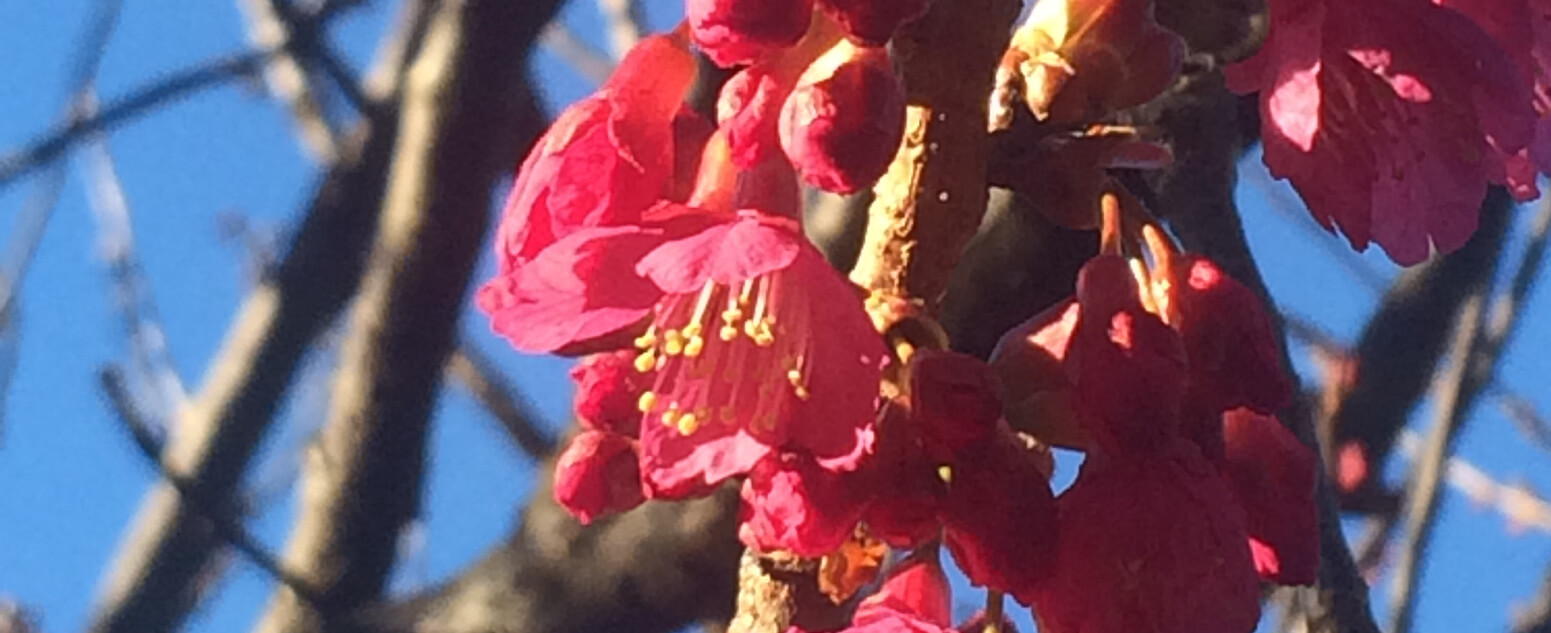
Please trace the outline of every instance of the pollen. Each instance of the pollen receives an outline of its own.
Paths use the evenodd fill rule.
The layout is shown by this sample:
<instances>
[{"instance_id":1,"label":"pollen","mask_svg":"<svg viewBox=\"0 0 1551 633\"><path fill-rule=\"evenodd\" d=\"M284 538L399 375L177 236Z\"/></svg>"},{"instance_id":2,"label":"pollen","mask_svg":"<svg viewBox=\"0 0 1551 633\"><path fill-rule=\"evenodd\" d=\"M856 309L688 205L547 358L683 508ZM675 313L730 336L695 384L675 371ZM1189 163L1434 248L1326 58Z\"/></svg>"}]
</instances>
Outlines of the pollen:
<instances>
[{"instance_id":1,"label":"pollen","mask_svg":"<svg viewBox=\"0 0 1551 633\"><path fill-rule=\"evenodd\" d=\"M667 356L677 356L683 352L686 342L685 336L676 330L669 330L664 334L663 351Z\"/></svg>"},{"instance_id":2,"label":"pollen","mask_svg":"<svg viewBox=\"0 0 1551 633\"><path fill-rule=\"evenodd\" d=\"M637 406L638 410L642 413L648 413L656 407L657 397L655 392L647 391L642 393L638 399Z\"/></svg>"},{"instance_id":3,"label":"pollen","mask_svg":"<svg viewBox=\"0 0 1551 633\"><path fill-rule=\"evenodd\" d=\"M641 373L647 373L653 371L656 367L656 360L655 350L648 348L637 356L633 363L634 368Z\"/></svg>"},{"instance_id":4,"label":"pollen","mask_svg":"<svg viewBox=\"0 0 1551 633\"><path fill-rule=\"evenodd\" d=\"M662 425L670 427L679 426L681 415L676 406L670 406L670 408L662 414L661 419Z\"/></svg>"},{"instance_id":5,"label":"pollen","mask_svg":"<svg viewBox=\"0 0 1551 633\"><path fill-rule=\"evenodd\" d=\"M700 323L696 322L691 324L684 328L683 335L687 338L682 350L684 355L691 358L698 357L701 353L705 345L705 341L701 334L702 332L702 327Z\"/></svg>"},{"instance_id":6,"label":"pollen","mask_svg":"<svg viewBox=\"0 0 1551 633\"><path fill-rule=\"evenodd\" d=\"M937 474L940 480L947 484L951 484L953 477L953 471L951 466L944 464L937 467Z\"/></svg>"},{"instance_id":7,"label":"pollen","mask_svg":"<svg viewBox=\"0 0 1551 633\"><path fill-rule=\"evenodd\" d=\"M677 418L676 427L679 433L683 435L690 435L700 428L701 420L695 413L687 413Z\"/></svg>"}]
</instances>

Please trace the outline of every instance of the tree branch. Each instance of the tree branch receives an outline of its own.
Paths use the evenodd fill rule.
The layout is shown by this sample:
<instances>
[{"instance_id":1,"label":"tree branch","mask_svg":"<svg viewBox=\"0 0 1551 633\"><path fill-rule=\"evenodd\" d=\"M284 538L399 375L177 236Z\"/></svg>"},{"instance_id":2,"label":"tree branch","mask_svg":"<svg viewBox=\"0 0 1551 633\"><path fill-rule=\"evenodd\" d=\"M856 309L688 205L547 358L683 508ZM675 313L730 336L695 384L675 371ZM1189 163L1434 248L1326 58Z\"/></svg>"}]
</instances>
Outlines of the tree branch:
<instances>
[{"instance_id":1,"label":"tree branch","mask_svg":"<svg viewBox=\"0 0 1551 633\"><path fill-rule=\"evenodd\" d=\"M459 382L496 418L512 440L528 457L535 459L547 457L556 449L556 440L538 427L539 415L532 405L523 395L500 371L485 353L467 341L458 346L448 359L446 367L447 374Z\"/></svg>"},{"instance_id":2,"label":"tree branch","mask_svg":"<svg viewBox=\"0 0 1551 633\"><path fill-rule=\"evenodd\" d=\"M511 34L548 21L559 3L511 3L504 0L446 1L434 18L404 88L399 137L368 269L353 307L332 394L329 417L304 467L303 502L284 560L321 593L321 602L309 604L282 587L255 630L267 633L298 633L324 630L324 624L379 597L392 568L400 531L418 513L426 437L446 358L452 350L464 296L485 231L493 185L518 151L537 136L542 120L526 89L513 96L510 77L522 77L526 46L512 50Z\"/></svg>"}]
</instances>

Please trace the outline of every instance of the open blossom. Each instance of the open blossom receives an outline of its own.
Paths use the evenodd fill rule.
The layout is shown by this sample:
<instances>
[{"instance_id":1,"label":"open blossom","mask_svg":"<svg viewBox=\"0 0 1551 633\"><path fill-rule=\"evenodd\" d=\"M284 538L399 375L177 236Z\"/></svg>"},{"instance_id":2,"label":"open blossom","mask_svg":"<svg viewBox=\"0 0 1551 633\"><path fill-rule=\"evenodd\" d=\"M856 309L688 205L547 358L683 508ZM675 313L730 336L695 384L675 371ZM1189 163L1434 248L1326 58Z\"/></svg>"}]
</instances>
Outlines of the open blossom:
<instances>
[{"instance_id":1,"label":"open blossom","mask_svg":"<svg viewBox=\"0 0 1551 633\"><path fill-rule=\"evenodd\" d=\"M1275 0L1270 3L1270 35L1258 55L1229 69L1230 86L1242 92L1259 90L1265 162L1274 176L1290 180L1320 224L1344 233L1355 249L1364 249L1370 241L1379 243L1394 261L1407 266L1425 260L1433 248L1446 253L1461 247L1475 230L1487 184L1525 178L1523 168L1510 171L1509 160L1531 142L1535 120L1529 88L1518 66L1475 22L1451 8L1413 0ZM1530 188L1513 186L1518 195L1529 195Z\"/></svg>"},{"instance_id":2,"label":"open blossom","mask_svg":"<svg viewBox=\"0 0 1551 633\"><path fill-rule=\"evenodd\" d=\"M905 110L904 87L895 73L886 50L879 48L860 48L844 39L815 61L801 77L796 87L787 98L780 113L779 128L781 146L792 163L809 184L835 193L851 193L870 185L884 174L903 137Z\"/></svg>"},{"instance_id":3,"label":"open blossom","mask_svg":"<svg viewBox=\"0 0 1551 633\"><path fill-rule=\"evenodd\" d=\"M756 62L797 43L808 29L813 10L813 0L686 0L685 11L695 42L710 59L720 66L725 67Z\"/></svg>"}]
</instances>

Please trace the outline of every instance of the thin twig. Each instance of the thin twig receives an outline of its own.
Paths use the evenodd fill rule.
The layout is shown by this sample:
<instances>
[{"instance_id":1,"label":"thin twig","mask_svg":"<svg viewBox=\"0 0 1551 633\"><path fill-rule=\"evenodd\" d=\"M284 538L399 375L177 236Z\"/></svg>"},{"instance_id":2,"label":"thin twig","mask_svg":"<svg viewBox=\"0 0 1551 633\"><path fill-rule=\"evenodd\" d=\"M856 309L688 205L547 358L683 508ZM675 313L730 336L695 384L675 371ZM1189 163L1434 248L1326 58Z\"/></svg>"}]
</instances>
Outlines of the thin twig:
<instances>
[{"instance_id":1,"label":"thin twig","mask_svg":"<svg viewBox=\"0 0 1551 633\"><path fill-rule=\"evenodd\" d=\"M597 4L606 24L610 47L610 53L615 61L620 60L639 41L643 34L644 17L641 4L638 0L597 0Z\"/></svg>"},{"instance_id":2,"label":"thin twig","mask_svg":"<svg viewBox=\"0 0 1551 633\"><path fill-rule=\"evenodd\" d=\"M30 142L23 148L0 156L0 190L19 178L53 161L72 145L90 133L110 130L128 120L198 91L234 79L250 76L258 70L262 61L268 57L268 52L246 52L216 58L170 74L136 89L104 106L93 116L70 120Z\"/></svg>"},{"instance_id":3,"label":"thin twig","mask_svg":"<svg viewBox=\"0 0 1551 633\"><path fill-rule=\"evenodd\" d=\"M241 0L239 4L247 18L248 39L256 48L278 50L265 64L264 75L270 92L289 109L303 147L314 161L321 164L331 164L336 158L340 140L338 126L331 118L314 83L313 58L303 56L316 49L312 42L301 37L291 20L289 5L285 0Z\"/></svg>"},{"instance_id":4,"label":"thin twig","mask_svg":"<svg viewBox=\"0 0 1551 633\"><path fill-rule=\"evenodd\" d=\"M546 432L540 430L537 422L540 418L533 406L516 387L499 370L482 350L464 340L448 359L446 371L469 391L501 424L515 444L531 458L540 459L555 451L556 440Z\"/></svg>"},{"instance_id":5,"label":"thin twig","mask_svg":"<svg viewBox=\"0 0 1551 633\"><path fill-rule=\"evenodd\" d=\"M1413 477L1406 513L1404 538L1395 572L1390 633L1408 633L1414 620L1416 588L1421 579L1421 566L1430 543L1439 504L1439 483L1454 441L1478 398L1495 376L1499 360L1523 316L1522 308L1540 275L1548 239L1551 235L1551 200L1542 203L1530 231L1528 244L1506 289L1494 297L1489 309L1482 294L1472 297L1461 314L1459 329L1450 356L1452 363L1436 388L1437 414Z\"/></svg>"},{"instance_id":6,"label":"thin twig","mask_svg":"<svg viewBox=\"0 0 1551 633\"><path fill-rule=\"evenodd\" d=\"M112 365L99 370L98 375L100 385L114 412L130 434L139 452L152 466L162 478L172 485L194 510L204 518L218 535L254 565L271 577L311 601L317 600L317 594L306 582L285 568L238 520L229 505L207 495L196 483L170 469L163 459L163 446L153 425L134 405L134 398L126 383L122 370Z\"/></svg>"}]
</instances>

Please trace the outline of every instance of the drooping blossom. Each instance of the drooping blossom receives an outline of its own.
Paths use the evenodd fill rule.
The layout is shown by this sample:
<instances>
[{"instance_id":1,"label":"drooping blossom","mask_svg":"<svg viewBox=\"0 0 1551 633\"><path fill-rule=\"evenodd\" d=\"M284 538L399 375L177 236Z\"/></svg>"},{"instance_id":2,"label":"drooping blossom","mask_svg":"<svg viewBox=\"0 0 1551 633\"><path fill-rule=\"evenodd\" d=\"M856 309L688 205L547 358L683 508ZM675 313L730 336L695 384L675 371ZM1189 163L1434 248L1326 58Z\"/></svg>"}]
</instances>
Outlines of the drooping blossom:
<instances>
[{"instance_id":1,"label":"drooping blossom","mask_svg":"<svg viewBox=\"0 0 1551 633\"><path fill-rule=\"evenodd\" d=\"M1076 482L1058 498L1059 520L1054 568L1048 581L1038 584L1031 597L1043 631L1101 633L1132 631L1239 633L1252 629L1259 616L1259 589L1241 508L1211 461L1178 432L1186 384L1179 335L1141 306L1131 274L1117 257L1103 255L1086 265L1078 281L1079 320L1069 341L1068 370L1074 384L1074 407L1095 442Z\"/></svg>"},{"instance_id":2,"label":"drooping blossom","mask_svg":"<svg viewBox=\"0 0 1551 633\"><path fill-rule=\"evenodd\" d=\"M583 428L608 431L631 437L638 437L640 417L637 407L639 397L650 385L634 367L634 354L628 351L616 351L587 356L577 363L569 374L576 386L573 410Z\"/></svg>"},{"instance_id":3,"label":"drooping blossom","mask_svg":"<svg viewBox=\"0 0 1551 633\"><path fill-rule=\"evenodd\" d=\"M835 193L851 193L870 185L884 174L903 137L905 109L904 87L895 72L886 50L879 48L859 48L847 40L843 40L811 64L783 105L779 121L780 144L787 157L809 184Z\"/></svg>"},{"instance_id":4,"label":"drooping blossom","mask_svg":"<svg viewBox=\"0 0 1551 633\"><path fill-rule=\"evenodd\" d=\"M685 11L695 43L717 66L728 67L757 62L797 43L808 29L813 10L813 0L686 0Z\"/></svg>"},{"instance_id":5,"label":"drooping blossom","mask_svg":"<svg viewBox=\"0 0 1551 633\"><path fill-rule=\"evenodd\" d=\"M819 5L841 25L849 38L861 45L879 47L885 45L900 26L923 16L930 7L929 0L819 0Z\"/></svg>"},{"instance_id":6,"label":"drooping blossom","mask_svg":"<svg viewBox=\"0 0 1551 633\"><path fill-rule=\"evenodd\" d=\"M1020 96L1037 119L1065 123L1099 120L1114 110L1139 105L1160 93L1173 81L1184 59L1184 43L1178 35L1158 25L1153 18L1153 0L1044 0L1037 2L1023 24L1016 31L998 70L992 115L996 128L1005 127L1011 120L1011 104Z\"/></svg>"},{"instance_id":7,"label":"drooping blossom","mask_svg":"<svg viewBox=\"0 0 1551 633\"><path fill-rule=\"evenodd\" d=\"M1529 87L1516 63L1471 18L1445 6L1414 0L1277 0L1270 3L1270 35L1257 56L1229 68L1230 87L1241 92L1259 91L1265 163L1275 177L1289 179L1321 226L1344 233L1354 248L1361 250L1376 241L1397 264L1408 265L1425 260L1433 249L1446 253L1460 248L1478 226L1479 207L1488 185L1525 177L1523 168L1510 171L1507 161L1529 145L1536 120ZM1527 187L1513 186L1518 195L1530 195Z\"/></svg>"}]
</instances>

